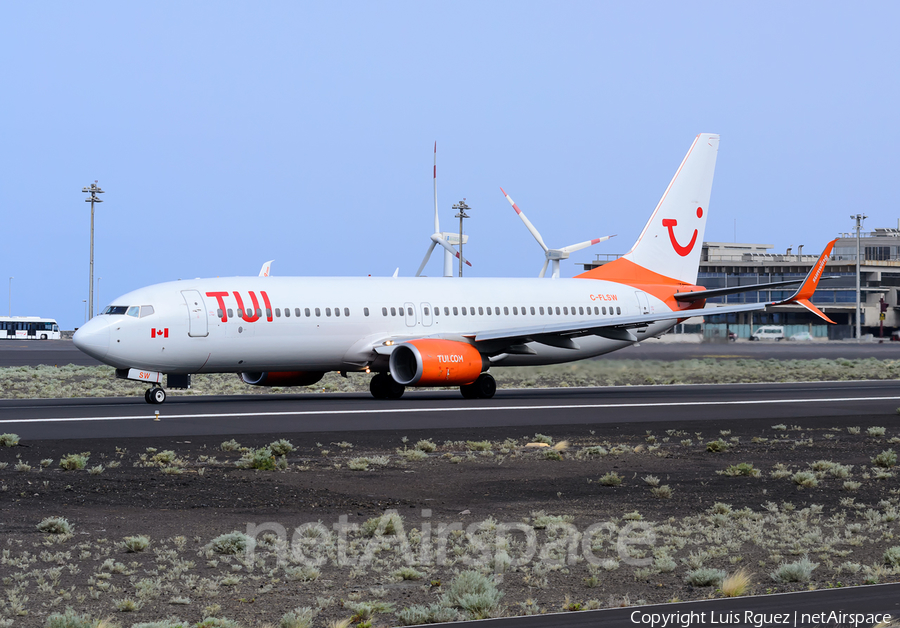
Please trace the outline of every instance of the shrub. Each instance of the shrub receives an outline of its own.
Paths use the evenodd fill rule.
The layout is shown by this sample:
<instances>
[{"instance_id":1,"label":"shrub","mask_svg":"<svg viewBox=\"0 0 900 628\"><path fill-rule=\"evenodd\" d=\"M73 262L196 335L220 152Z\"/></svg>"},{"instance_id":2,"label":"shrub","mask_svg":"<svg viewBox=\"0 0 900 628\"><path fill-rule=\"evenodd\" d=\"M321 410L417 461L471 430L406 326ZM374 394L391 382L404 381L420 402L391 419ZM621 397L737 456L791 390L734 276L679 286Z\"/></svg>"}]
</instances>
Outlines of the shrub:
<instances>
[{"instance_id":1,"label":"shrub","mask_svg":"<svg viewBox=\"0 0 900 628\"><path fill-rule=\"evenodd\" d=\"M728 597L737 597L745 595L749 588L751 581L751 574L743 569L739 569L738 571L728 576L722 581L721 588L723 596Z\"/></svg>"},{"instance_id":2,"label":"shrub","mask_svg":"<svg viewBox=\"0 0 900 628\"><path fill-rule=\"evenodd\" d=\"M605 486L618 486L622 484L623 479L615 472L609 472L600 478L599 482Z\"/></svg>"},{"instance_id":3,"label":"shrub","mask_svg":"<svg viewBox=\"0 0 900 628\"><path fill-rule=\"evenodd\" d=\"M144 622L133 624L131 628L190 628L189 624L182 621L176 618L168 618L170 619L148 622Z\"/></svg>"},{"instance_id":4,"label":"shrub","mask_svg":"<svg viewBox=\"0 0 900 628\"><path fill-rule=\"evenodd\" d=\"M345 601L343 606L353 613L353 619L350 621L363 621L370 620L375 614L392 612L394 609L393 603L375 601L369 602L359 602Z\"/></svg>"},{"instance_id":5,"label":"shrub","mask_svg":"<svg viewBox=\"0 0 900 628\"><path fill-rule=\"evenodd\" d=\"M192 628L241 628L237 622L231 620L220 618L208 617L195 624Z\"/></svg>"},{"instance_id":6,"label":"shrub","mask_svg":"<svg viewBox=\"0 0 900 628\"><path fill-rule=\"evenodd\" d=\"M396 535L403 526L403 519L397 512L386 512L384 515L372 518L363 523L361 529L364 535L368 537L375 536L379 529L384 536Z\"/></svg>"},{"instance_id":7,"label":"shrub","mask_svg":"<svg viewBox=\"0 0 900 628\"><path fill-rule=\"evenodd\" d=\"M88 473L92 475L98 475L102 474L105 470L105 467L102 465L97 465L88 469Z\"/></svg>"},{"instance_id":8,"label":"shrub","mask_svg":"<svg viewBox=\"0 0 900 628\"><path fill-rule=\"evenodd\" d=\"M398 448L397 452L401 457L409 461L417 461L422 460L428 458L428 454L423 450L417 449L413 449L399 450Z\"/></svg>"},{"instance_id":9,"label":"shrub","mask_svg":"<svg viewBox=\"0 0 900 628\"><path fill-rule=\"evenodd\" d=\"M63 470L81 470L85 468L90 454L68 454L61 459L59 465Z\"/></svg>"},{"instance_id":10,"label":"shrub","mask_svg":"<svg viewBox=\"0 0 900 628\"><path fill-rule=\"evenodd\" d=\"M885 436L886 428L873 426L866 429L866 433L870 436L875 437L881 437Z\"/></svg>"},{"instance_id":11,"label":"shrub","mask_svg":"<svg viewBox=\"0 0 900 628\"><path fill-rule=\"evenodd\" d=\"M810 488L814 488L818 486L818 481L814 473L804 471L800 471L793 474L791 478L794 483L801 487Z\"/></svg>"},{"instance_id":12,"label":"shrub","mask_svg":"<svg viewBox=\"0 0 900 628\"><path fill-rule=\"evenodd\" d=\"M883 558L885 563L893 567L900 567L900 546L894 546L885 551Z\"/></svg>"},{"instance_id":13,"label":"shrub","mask_svg":"<svg viewBox=\"0 0 900 628\"><path fill-rule=\"evenodd\" d=\"M760 471L754 467L752 463L739 463L735 465L731 465L725 469L724 474L728 476L740 476L757 477L760 475Z\"/></svg>"},{"instance_id":14,"label":"shrub","mask_svg":"<svg viewBox=\"0 0 900 628\"><path fill-rule=\"evenodd\" d=\"M17 446L20 440L19 436L15 434L9 433L0 434L0 446L6 447L10 447Z\"/></svg>"},{"instance_id":15,"label":"shrub","mask_svg":"<svg viewBox=\"0 0 900 628\"><path fill-rule=\"evenodd\" d=\"M135 612L141 609L142 603L129 598L114 600L114 603L118 611L123 612Z\"/></svg>"},{"instance_id":16,"label":"shrub","mask_svg":"<svg viewBox=\"0 0 900 628\"><path fill-rule=\"evenodd\" d=\"M466 445L468 450L473 451L490 451L492 447L490 441L466 441Z\"/></svg>"},{"instance_id":17,"label":"shrub","mask_svg":"<svg viewBox=\"0 0 900 628\"><path fill-rule=\"evenodd\" d=\"M369 462L365 457L357 457L349 460L347 464L348 468L352 470L368 470L368 466Z\"/></svg>"},{"instance_id":18,"label":"shrub","mask_svg":"<svg viewBox=\"0 0 900 628\"><path fill-rule=\"evenodd\" d=\"M96 622L91 619L89 615L85 615L77 614L72 608L68 608L64 613L53 613L46 619L45 628L93 628Z\"/></svg>"},{"instance_id":19,"label":"shrub","mask_svg":"<svg viewBox=\"0 0 900 628\"><path fill-rule=\"evenodd\" d=\"M123 547L127 552L132 553L140 552L144 550L149 546L150 538L144 535L138 535L132 536L125 537L122 543Z\"/></svg>"},{"instance_id":20,"label":"shrub","mask_svg":"<svg viewBox=\"0 0 900 628\"><path fill-rule=\"evenodd\" d=\"M293 451L294 447L291 442L285 439L279 439L279 440L272 442L269 447L273 454L280 456L285 455Z\"/></svg>"},{"instance_id":21,"label":"shrub","mask_svg":"<svg viewBox=\"0 0 900 628\"><path fill-rule=\"evenodd\" d=\"M246 469L269 470L276 470L276 459L271 449L267 447L246 452L236 463L237 467Z\"/></svg>"},{"instance_id":22,"label":"shrub","mask_svg":"<svg viewBox=\"0 0 900 628\"><path fill-rule=\"evenodd\" d=\"M47 517L37 524L37 529L42 532L58 535L67 535L72 534L73 529L70 523L65 518L59 517Z\"/></svg>"},{"instance_id":23,"label":"shrub","mask_svg":"<svg viewBox=\"0 0 900 628\"><path fill-rule=\"evenodd\" d=\"M231 440L222 442L220 445L220 449L223 451L235 451L240 449L241 445L236 440L232 439Z\"/></svg>"},{"instance_id":24,"label":"shrub","mask_svg":"<svg viewBox=\"0 0 900 628\"><path fill-rule=\"evenodd\" d=\"M897 456L893 449L889 449L883 451L874 457L872 459L872 463L880 467L891 468L897 465Z\"/></svg>"},{"instance_id":25,"label":"shrub","mask_svg":"<svg viewBox=\"0 0 900 628\"><path fill-rule=\"evenodd\" d=\"M292 581L309 582L317 580L321 574L320 570L313 566L309 565L304 565L296 567L289 567L285 569L285 575L287 579Z\"/></svg>"},{"instance_id":26,"label":"shrub","mask_svg":"<svg viewBox=\"0 0 900 628\"><path fill-rule=\"evenodd\" d=\"M644 482L650 486L655 487L659 486L660 480L657 476L649 475L642 478Z\"/></svg>"},{"instance_id":27,"label":"shrub","mask_svg":"<svg viewBox=\"0 0 900 628\"><path fill-rule=\"evenodd\" d=\"M671 488L667 485L656 487L652 487L650 490L653 496L657 498L666 499L671 498L673 492Z\"/></svg>"},{"instance_id":28,"label":"shrub","mask_svg":"<svg viewBox=\"0 0 900 628\"><path fill-rule=\"evenodd\" d=\"M701 567L688 572L685 578L686 582L692 586L698 587L701 586L718 586L725 579L726 571L712 568Z\"/></svg>"},{"instance_id":29,"label":"shrub","mask_svg":"<svg viewBox=\"0 0 900 628\"><path fill-rule=\"evenodd\" d=\"M255 541L243 532L237 531L220 535L211 541L209 545L215 553L225 555L235 555L245 553L248 549L255 546Z\"/></svg>"},{"instance_id":30,"label":"shrub","mask_svg":"<svg viewBox=\"0 0 900 628\"><path fill-rule=\"evenodd\" d=\"M720 453L727 452L730 448L730 444L722 439L717 439L717 440L708 442L706 446L708 452L715 453Z\"/></svg>"},{"instance_id":31,"label":"shrub","mask_svg":"<svg viewBox=\"0 0 900 628\"><path fill-rule=\"evenodd\" d=\"M560 453L556 449L548 448L543 451L543 455L544 459L551 460L561 461L562 457Z\"/></svg>"},{"instance_id":32,"label":"shrub","mask_svg":"<svg viewBox=\"0 0 900 628\"><path fill-rule=\"evenodd\" d=\"M279 623L279 628L309 628L312 624L317 612L316 610L310 607L299 607L283 615Z\"/></svg>"},{"instance_id":33,"label":"shrub","mask_svg":"<svg viewBox=\"0 0 900 628\"><path fill-rule=\"evenodd\" d=\"M773 572L769 575L777 582L806 582L811 578L812 572L820 565L810 561L805 555L801 560L790 563L783 563Z\"/></svg>"},{"instance_id":34,"label":"shrub","mask_svg":"<svg viewBox=\"0 0 900 628\"><path fill-rule=\"evenodd\" d=\"M397 615L400 625L407 626L456 621L458 618L458 612L454 609L443 605L438 602L429 606L421 605L414 605L408 608L401 610Z\"/></svg>"},{"instance_id":35,"label":"shrub","mask_svg":"<svg viewBox=\"0 0 900 628\"><path fill-rule=\"evenodd\" d=\"M494 580L479 572L470 570L461 572L450 584L449 589L444 595L443 600L445 605L467 611L473 619L485 619L491 617L499 608L499 603L503 593L497 589Z\"/></svg>"},{"instance_id":36,"label":"shrub","mask_svg":"<svg viewBox=\"0 0 900 628\"><path fill-rule=\"evenodd\" d=\"M551 437L541 434L535 434L533 442L542 443L549 445L553 445L553 440Z\"/></svg>"},{"instance_id":37,"label":"shrub","mask_svg":"<svg viewBox=\"0 0 900 628\"><path fill-rule=\"evenodd\" d=\"M415 444L414 449L429 453L433 452L437 449L437 445L430 440L424 439L419 441Z\"/></svg>"},{"instance_id":38,"label":"shrub","mask_svg":"<svg viewBox=\"0 0 900 628\"><path fill-rule=\"evenodd\" d=\"M403 567L394 571L393 574L394 578L400 580L419 580L423 578L425 574L411 567Z\"/></svg>"}]
</instances>

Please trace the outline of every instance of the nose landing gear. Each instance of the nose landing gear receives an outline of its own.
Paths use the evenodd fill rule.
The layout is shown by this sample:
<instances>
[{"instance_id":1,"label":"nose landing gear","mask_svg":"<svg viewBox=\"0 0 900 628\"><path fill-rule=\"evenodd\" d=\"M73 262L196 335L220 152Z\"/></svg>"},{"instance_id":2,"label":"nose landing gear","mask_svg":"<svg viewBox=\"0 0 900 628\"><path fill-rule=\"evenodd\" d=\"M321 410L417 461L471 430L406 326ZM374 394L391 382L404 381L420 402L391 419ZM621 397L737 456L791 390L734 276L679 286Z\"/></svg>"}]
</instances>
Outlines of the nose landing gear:
<instances>
[{"instance_id":1,"label":"nose landing gear","mask_svg":"<svg viewBox=\"0 0 900 628\"><path fill-rule=\"evenodd\" d=\"M144 395L146 403L153 404L162 404L166 399L166 393L163 388L156 386L147 390Z\"/></svg>"}]
</instances>

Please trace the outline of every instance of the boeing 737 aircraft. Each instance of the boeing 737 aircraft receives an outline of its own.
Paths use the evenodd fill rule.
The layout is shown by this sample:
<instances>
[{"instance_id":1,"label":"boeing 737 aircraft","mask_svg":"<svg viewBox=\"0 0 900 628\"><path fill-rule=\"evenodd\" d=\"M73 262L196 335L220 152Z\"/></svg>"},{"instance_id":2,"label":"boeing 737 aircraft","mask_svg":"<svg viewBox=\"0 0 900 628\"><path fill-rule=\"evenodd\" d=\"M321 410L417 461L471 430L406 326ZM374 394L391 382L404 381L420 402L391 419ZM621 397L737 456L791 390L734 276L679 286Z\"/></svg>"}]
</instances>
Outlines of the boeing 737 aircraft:
<instances>
[{"instance_id":1,"label":"boeing 737 aircraft","mask_svg":"<svg viewBox=\"0 0 900 628\"><path fill-rule=\"evenodd\" d=\"M786 301L704 308L706 298L761 289L759 285L707 290L696 281L720 136L700 133L692 145L632 249L619 259L570 279L490 278L317 278L261 276L187 280L154 285L125 294L76 332L73 340L80 350L116 368L117 377L151 383L144 399L153 404L165 402L162 375L234 372L248 385L267 386L313 385L329 371L374 373L369 388L376 399L398 399L407 387L459 386L465 398L491 398L497 388L489 367L562 363L602 355L665 332L688 317L762 310L768 306L796 302L830 322L810 301L835 241L831 241L799 289ZM770 286L798 283L789 281L764 284Z\"/></svg>"}]
</instances>

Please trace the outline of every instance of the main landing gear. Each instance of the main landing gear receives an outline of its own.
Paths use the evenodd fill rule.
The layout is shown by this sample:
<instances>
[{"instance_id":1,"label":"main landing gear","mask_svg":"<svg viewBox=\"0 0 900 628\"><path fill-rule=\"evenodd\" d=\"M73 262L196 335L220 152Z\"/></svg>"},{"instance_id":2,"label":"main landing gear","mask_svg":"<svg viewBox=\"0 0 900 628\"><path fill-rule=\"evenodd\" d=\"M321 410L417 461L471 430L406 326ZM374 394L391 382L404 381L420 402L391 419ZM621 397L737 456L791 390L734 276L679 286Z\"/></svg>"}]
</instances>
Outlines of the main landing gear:
<instances>
[{"instance_id":1,"label":"main landing gear","mask_svg":"<svg viewBox=\"0 0 900 628\"><path fill-rule=\"evenodd\" d=\"M488 373L482 373L473 383L460 386L460 391L463 397L467 399L489 399L493 397L497 388L495 379Z\"/></svg>"},{"instance_id":2,"label":"main landing gear","mask_svg":"<svg viewBox=\"0 0 900 628\"><path fill-rule=\"evenodd\" d=\"M377 399L400 399L405 391L405 386L398 383L387 373L377 373L370 382L370 391L373 397Z\"/></svg>"},{"instance_id":3,"label":"main landing gear","mask_svg":"<svg viewBox=\"0 0 900 628\"><path fill-rule=\"evenodd\" d=\"M156 386L147 390L144 395L146 403L153 404L162 404L166 399L166 393L163 388Z\"/></svg>"}]
</instances>

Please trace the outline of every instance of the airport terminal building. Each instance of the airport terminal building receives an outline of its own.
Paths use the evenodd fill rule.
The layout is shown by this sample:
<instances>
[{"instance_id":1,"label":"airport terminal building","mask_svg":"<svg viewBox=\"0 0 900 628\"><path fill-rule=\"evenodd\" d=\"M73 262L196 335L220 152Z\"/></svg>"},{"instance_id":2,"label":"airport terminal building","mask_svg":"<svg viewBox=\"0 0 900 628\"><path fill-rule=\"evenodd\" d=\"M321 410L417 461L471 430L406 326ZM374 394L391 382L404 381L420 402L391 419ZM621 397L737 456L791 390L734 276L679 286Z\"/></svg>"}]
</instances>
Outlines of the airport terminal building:
<instances>
[{"instance_id":1,"label":"airport terminal building","mask_svg":"<svg viewBox=\"0 0 900 628\"><path fill-rule=\"evenodd\" d=\"M752 312L709 317L705 322L699 319L690 320L677 327L675 332L702 332L705 336L726 338L729 331L734 332L741 338L749 338L752 329L768 324L784 325L786 337L807 330L812 336L833 339L851 338L855 335L857 242L855 233L841 233L822 276L829 279L821 283L811 301L837 324L829 325L799 305L777 306L766 312ZM802 245L795 251L789 247L784 254L771 252L775 245L738 243L704 242L697 284L710 288L719 288L805 278L821 252L804 252ZM884 335L887 339L893 331L900 329L900 223L897 228L877 228L873 231L860 233L860 254L861 323L863 334L880 335L881 299L885 300ZM709 304L734 304L783 300L794 292L792 285L787 288L737 294L710 299ZM583 265L586 270L602 265L620 256L598 254L596 260Z\"/></svg>"}]
</instances>

